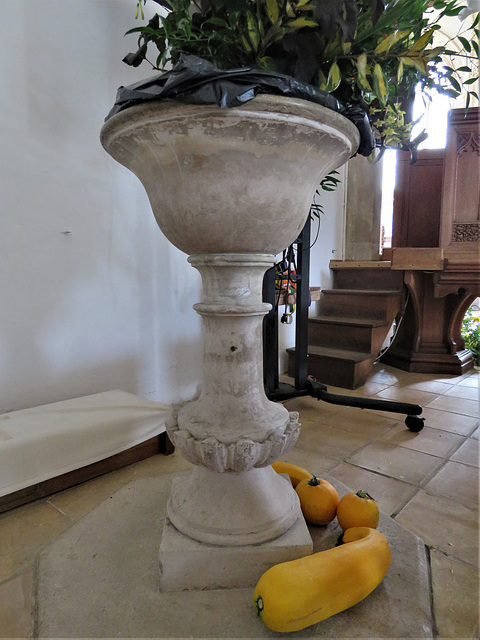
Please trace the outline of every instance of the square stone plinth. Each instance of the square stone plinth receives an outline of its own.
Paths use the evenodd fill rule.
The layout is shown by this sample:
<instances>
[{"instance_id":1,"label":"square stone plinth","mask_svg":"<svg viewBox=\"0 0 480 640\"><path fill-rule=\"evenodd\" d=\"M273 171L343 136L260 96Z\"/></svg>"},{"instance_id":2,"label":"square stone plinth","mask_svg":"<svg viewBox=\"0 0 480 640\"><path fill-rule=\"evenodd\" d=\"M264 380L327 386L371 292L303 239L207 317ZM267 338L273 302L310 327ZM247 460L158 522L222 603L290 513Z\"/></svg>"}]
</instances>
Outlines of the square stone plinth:
<instances>
[{"instance_id":1,"label":"square stone plinth","mask_svg":"<svg viewBox=\"0 0 480 640\"><path fill-rule=\"evenodd\" d=\"M125 486L62 534L41 554L37 569L37 610L35 623L36 637L61 638L264 638L281 637L265 627L255 614L253 603L253 587L236 587L210 590L160 591L158 554L165 522L165 512L173 478L181 474L139 480ZM387 516L381 515L378 529L387 537L392 553L392 563L382 583L363 601L345 611L301 631L289 634L292 638L432 638L430 586L425 546L420 539ZM333 547L341 531L335 520L326 527L308 527L313 541L314 552ZM349 490L333 478L322 476L334 484L341 496Z\"/></svg>"},{"instance_id":2,"label":"square stone plinth","mask_svg":"<svg viewBox=\"0 0 480 640\"><path fill-rule=\"evenodd\" d=\"M198 542L180 533L166 517L159 554L160 565L160 590L165 591L177 591L184 590L255 587L261 575L275 564L291 560L311 554L313 550L312 538L300 510L295 524L284 534L278 538L261 544L242 546L218 546Z\"/></svg>"}]
</instances>

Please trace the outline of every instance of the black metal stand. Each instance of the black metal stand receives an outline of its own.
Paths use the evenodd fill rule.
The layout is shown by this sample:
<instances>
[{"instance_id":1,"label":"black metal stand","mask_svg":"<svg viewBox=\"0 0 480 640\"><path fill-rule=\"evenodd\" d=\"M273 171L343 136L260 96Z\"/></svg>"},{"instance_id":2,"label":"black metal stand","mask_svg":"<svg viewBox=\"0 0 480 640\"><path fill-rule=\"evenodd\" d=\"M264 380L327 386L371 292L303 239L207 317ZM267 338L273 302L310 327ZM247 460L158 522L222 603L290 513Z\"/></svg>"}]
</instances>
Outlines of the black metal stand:
<instances>
[{"instance_id":1,"label":"black metal stand","mask_svg":"<svg viewBox=\"0 0 480 640\"><path fill-rule=\"evenodd\" d=\"M278 365L278 316L276 302L275 277L275 267L268 270L264 278L263 301L271 303L272 309L265 317L263 326L264 344L264 384L267 397L274 401L282 401L296 397L310 396L329 403L338 405L398 413L406 415L405 423L409 430L416 432L422 431L424 424L424 418L419 417L422 412L422 407L414 404L328 393L326 386L308 374L308 321L310 253L310 218L294 244L297 250L296 289L295 369L294 385L279 382Z\"/></svg>"}]
</instances>

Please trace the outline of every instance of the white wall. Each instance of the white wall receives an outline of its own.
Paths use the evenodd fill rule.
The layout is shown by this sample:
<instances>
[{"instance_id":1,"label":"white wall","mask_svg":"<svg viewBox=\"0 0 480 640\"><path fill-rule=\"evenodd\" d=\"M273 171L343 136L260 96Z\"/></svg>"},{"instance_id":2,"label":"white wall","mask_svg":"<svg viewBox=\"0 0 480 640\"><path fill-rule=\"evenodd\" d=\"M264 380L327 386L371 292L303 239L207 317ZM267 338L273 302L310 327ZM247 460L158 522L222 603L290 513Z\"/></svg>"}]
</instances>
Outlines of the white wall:
<instances>
[{"instance_id":1,"label":"white wall","mask_svg":"<svg viewBox=\"0 0 480 640\"><path fill-rule=\"evenodd\" d=\"M2 0L0 26L0 325L0 413L116 388L166 402L190 398L201 378L202 357L201 322L191 305L200 299L200 275L186 263L186 257L167 242L156 225L144 191L137 179L105 153L99 142L99 132L119 85L135 82L151 74L148 68L133 70L120 61L135 45L135 36L122 37L126 30L134 25L134 0Z\"/></svg>"},{"instance_id":2,"label":"white wall","mask_svg":"<svg viewBox=\"0 0 480 640\"><path fill-rule=\"evenodd\" d=\"M342 260L344 256L345 218L345 195L346 165L337 170L341 182L333 193L323 191L317 196L316 201L323 206L323 214L313 220L311 224L310 274L310 286L319 286L323 289L331 288L332 278L329 266L330 260ZM288 357L285 349L295 345L295 326L296 314L291 325L285 325L279 324L279 369L281 373L286 372L288 367ZM308 312L311 317L318 315L319 302L312 302ZM279 309L279 317L283 314L284 306Z\"/></svg>"},{"instance_id":3,"label":"white wall","mask_svg":"<svg viewBox=\"0 0 480 640\"><path fill-rule=\"evenodd\" d=\"M99 132L120 85L135 82L153 73L146 66L133 70L120 61L135 45L135 36L122 37L134 24L134 0L1 0L0 39L0 352L0 413L117 388L166 403L191 398L201 378L202 362L201 321L191 306L200 299L200 277L186 262L186 257L165 240L155 223L144 189L134 176L105 153L99 142ZM328 260L339 255L339 218L334 209L342 207L343 189L325 196L325 208L319 240L312 250L312 284L329 286ZM294 324L280 328L282 370L286 370L285 348L294 344Z\"/></svg>"},{"instance_id":4,"label":"white wall","mask_svg":"<svg viewBox=\"0 0 480 640\"><path fill-rule=\"evenodd\" d=\"M330 287L332 283L331 272L329 268L330 260L340 260L344 259L345 245L345 197L347 164L337 170L340 175L336 176L342 181L333 192L322 191L320 197L317 196L317 200L323 207L323 213L320 218L312 223L312 244L318 229L318 239L311 249L310 282L311 286L319 286L324 289Z\"/></svg>"}]
</instances>

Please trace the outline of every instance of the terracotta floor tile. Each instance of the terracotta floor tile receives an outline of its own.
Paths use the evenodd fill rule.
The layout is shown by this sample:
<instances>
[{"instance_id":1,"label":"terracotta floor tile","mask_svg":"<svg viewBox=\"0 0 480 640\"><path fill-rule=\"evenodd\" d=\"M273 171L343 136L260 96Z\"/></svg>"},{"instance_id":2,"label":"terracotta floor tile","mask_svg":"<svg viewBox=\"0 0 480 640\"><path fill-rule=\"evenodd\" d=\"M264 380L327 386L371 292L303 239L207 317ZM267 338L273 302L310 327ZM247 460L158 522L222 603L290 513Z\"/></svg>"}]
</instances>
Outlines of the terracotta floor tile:
<instances>
[{"instance_id":1,"label":"terracotta floor tile","mask_svg":"<svg viewBox=\"0 0 480 640\"><path fill-rule=\"evenodd\" d=\"M355 396L357 394L367 397L374 395L388 386L388 383L377 382L368 380L363 386L356 390L352 392Z\"/></svg>"},{"instance_id":2,"label":"terracotta floor tile","mask_svg":"<svg viewBox=\"0 0 480 640\"><path fill-rule=\"evenodd\" d=\"M61 513L51 505L43 501L31 503L5 513L0 516L0 578L0 583L18 574L30 569L36 555L44 547L72 524L71 520Z\"/></svg>"},{"instance_id":3,"label":"terracotta floor tile","mask_svg":"<svg viewBox=\"0 0 480 640\"><path fill-rule=\"evenodd\" d=\"M436 546L442 551L473 565L478 566L478 516L477 512L447 498L430 494L421 489L394 519L411 531L415 533L428 545Z\"/></svg>"},{"instance_id":4,"label":"terracotta floor tile","mask_svg":"<svg viewBox=\"0 0 480 640\"><path fill-rule=\"evenodd\" d=\"M420 391L424 391L440 395L446 392L454 386L447 382L428 379L420 380L415 381L409 378L401 380L392 386Z\"/></svg>"},{"instance_id":5,"label":"terracotta floor tile","mask_svg":"<svg viewBox=\"0 0 480 640\"><path fill-rule=\"evenodd\" d=\"M298 411L303 425L297 446L281 458L319 475L331 475L354 490L364 488L374 496L384 514L398 514L394 518L431 546L433 593L439 638L474 638L478 600L478 512L476 508L478 477L478 441L480 434L478 391L479 372L472 372L459 376L436 374L412 374L377 362L365 386L353 391L328 386L329 392L356 397L375 397L422 404L426 427L417 434L410 432L403 423L404 415L332 405L307 396L285 402L287 410ZM32 637L32 565L41 549L68 527L127 483L137 479L191 469L191 465L176 453L167 457L158 455L56 495L46 501L40 501L0 515L0 637Z\"/></svg>"},{"instance_id":6,"label":"terracotta floor tile","mask_svg":"<svg viewBox=\"0 0 480 640\"><path fill-rule=\"evenodd\" d=\"M431 402L428 404L429 408L444 410L454 413L461 414L478 418L480 417L480 406L477 400L461 399L451 396L442 395L437 397Z\"/></svg>"},{"instance_id":7,"label":"terracotta floor tile","mask_svg":"<svg viewBox=\"0 0 480 640\"><path fill-rule=\"evenodd\" d=\"M459 382L458 381L458 386L462 386L473 387L478 389L480 386L480 375L479 373L475 373L463 379Z\"/></svg>"},{"instance_id":8,"label":"terracotta floor tile","mask_svg":"<svg viewBox=\"0 0 480 640\"><path fill-rule=\"evenodd\" d=\"M443 374L423 374L429 376L433 379L443 381L443 380L448 382L451 384L457 384L461 383L471 377L475 372L469 371L461 375Z\"/></svg>"},{"instance_id":9,"label":"terracotta floor tile","mask_svg":"<svg viewBox=\"0 0 480 640\"><path fill-rule=\"evenodd\" d=\"M406 377L401 380L405 380L406 384L413 384L417 382L423 382L428 381L450 385L454 384L459 380L463 379L463 376L455 376L448 374L413 373L409 373Z\"/></svg>"},{"instance_id":10,"label":"terracotta floor tile","mask_svg":"<svg viewBox=\"0 0 480 640\"><path fill-rule=\"evenodd\" d=\"M422 417L426 417L425 426L436 428L458 434L460 435L469 436L478 423L478 418L463 415L429 407L423 407Z\"/></svg>"},{"instance_id":11,"label":"terracotta floor tile","mask_svg":"<svg viewBox=\"0 0 480 640\"><path fill-rule=\"evenodd\" d=\"M354 464L415 485L418 485L438 467L442 464L442 459L423 453L396 446L389 443L377 442L373 442L352 456L348 461Z\"/></svg>"},{"instance_id":12,"label":"terracotta floor tile","mask_svg":"<svg viewBox=\"0 0 480 640\"><path fill-rule=\"evenodd\" d=\"M316 453L310 452L300 448L295 447L280 458L281 460L302 467L311 473L320 477L325 474L329 474L332 468L338 464L338 461L332 458Z\"/></svg>"},{"instance_id":13,"label":"terracotta floor tile","mask_svg":"<svg viewBox=\"0 0 480 640\"><path fill-rule=\"evenodd\" d=\"M478 508L478 470L474 467L459 463L459 462L448 461L430 481L424 487L427 492L433 494L448 498L465 506L474 509Z\"/></svg>"},{"instance_id":14,"label":"terracotta floor tile","mask_svg":"<svg viewBox=\"0 0 480 640\"><path fill-rule=\"evenodd\" d=\"M370 439L378 436L397 424L396 416L393 416L389 413L380 414L380 412L376 412L368 409L362 409L355 407L345 408L331 416L327 416L323 421L324 424L360 435Z\"/></svg>"},{"instance_id":15,"label":"terracotta floor tile","mask_svg":"<svg viewBox=\"0 0 480 640\"><path fill-rule=\"evenodd\" d=\"M422 405L426 405L436 399L437 394L427 392L394 385L389 387L375 395L376 398L387 400L391 400Z\"/></svg>"},{"instance_id":16,"label":"terracotta floor tile","mask_svg":"<svg viewBox=\"0 0 480 640\"><path fill-rule=\"evenodd\" d=\"M165 456L161 454L150 457L135 464L135 471L144 477L148 477L166 474L186 470L192 469L194 465L185 460L177 450L169 456Z\"/></svg>"},{"instance_id":17,"label":"terracotta floor tile","mask_svg":"<svg viewBox=\"0 0 480 640\"><path fill-rule=\"evenodd\" d=\"M300 435L297 441L296 447L312 452L319 453L327 457L338 459L342 459L366 444L369 439L348 431L334 428L323 424L305 430L301 430Z\"/></svg>"},{"instance_id":18,"label":"terracotta floor tile","mask_svg":"<svg viewBox=\"0 0 480 640\"><path fill-rule=\"evenodd\" d=\"M11 436L7 433L1 429L0 430L0 441L4 441L12 439L12 436Z\"/></svg>"},{"instance_id":19,"label":"terracotta floor tile","mask_svg":"<svg viewBox=\"0 0 480 640\"><path fill-rule=\"evenodd\" d=\"M476 437L472 437L466 440L460 447L450 458L454 461L474 466L478 468L480 466L479 461L480 444L478 441L478 434Z\"/></svg>"},{"instance_id":20,"label":"terracotta floor tile","mask_svg":"<svg viewBox=\"0 0 480 640\"><path fill-rule=\"evenodd\" d=\"M428 427L424 427L421 431L416 433L408 430L404 425L399 425L391 429L386 433L379 437L378 441L394 444L403 447L441 457L446 457L465 441L465 437L445 431Z\"/></svg>"},{"instance_id":21,"label":"terracotta floor tile","mask_svg":"<svg viewBox=\"0 0 480 640\"><path fill-rule=\"evenodd\" d=\"M434 612L438 634L437 638L473 638L478 637L479 587L479 579L478 570L474 567L442 553L432 548L430 553L432 577L433 599Z\"/></svg>"},{"instance_id":22,"label":"terracotta floor tile","mask_svg":"<svg viewBox=\"0 0 480 640\"><path fill-rule=\"evenodd\" d=\"M383 383L392 385L396 383L407 375L409 374L399 369L395 369L392 367L377 367L379 366L373 368L372 373L369 377L369 382L379 383L381 384Z\"/></svg>"},{"instance_id":23,"label":"terracotta floor tile","mask_svg":"<svg viewBox=\"0 0 480 640\"><path fill-rule=\"evenodd\" d=\"M411 485L392 478L389 478L365 469L346 463L342 463L331 469L331 475L341 481L354 492L361 490L365 490L374 498L378 505L381 512L390 515L397 512L417 490L416 488Z\"/></svg>"},{"instance_id":24,"label":"terracotta floor tile","mask_svg":"<svg viewBox=\"0 0 480 640\"><path fill-rule=\"evenodd\" d=\"M328 391L331 393L356 397L369 397L387 388L391 384L369 381L367 381L364 385L354 390L341 388L341 387L328 386Z\"/></svg>"},{"instance_id":25,"label":"terracotta floor tile","mask_svg":"<svg viewBox=\"0 0 480 640\"><path fill-rule=\"evenodd\" d=\"M61 492L49 498L48 502L64 514L72 521L76 521L92 510L102 502L107 499L115 492L128 483L143 477L136 469L136 465L132 465L86 482Z\"/></svg>"},{"instance_id":26,"label":"terracotta floor tile","mask_svg":"<svg viewBox=\"0 0 480 640\"><path fill-rule=\"evenodd\" d=\"M470 386L466 386L458 384L452 387L446 391L444 395L448 397L453 397L462 399L471 400L476 402L480 402L480 390L478 387Z\"/></svg>"},{"instance_id":27,"label":"terracotta floor tile","mask_svg":"<svg viewBox=\"0 0 480 640\"><path fill-rule=\"evenodd\" d=\"M325 417L340 411L341 407L323 402L311 397L299 397L287 401L282 404L290 411L297 411L300 415L300 422L302 423L308 420L316 422L320 421Z\"/></svg>"},{"instance_id":28,"label":"terracotta floor tile","mask_svg":"<svg viewBox=\"0 0 480 640\"><path fill-rule=\"evenodd\" d=\"M412 373L403 370L384 363L380 361L378 361L373 364L371 376L369 378L373 376L376 372L384 372L389 373L399 378L406 376L411 376Z\"/></svg>"},{"instance_id":29,"label":"terracotta floor tile","mask_svg":"<svg viewBox=\"0 0 480 640\"><path fill-rule=\"evenodd\" d=\"M0 638L33 638L33 610L34 604L33 581L33 571L30 570L0 585Z\"/></svg>"},{"instance_id":30,"label":"terracotta floor tile","mask_svg":"<svg viewBox=\"0 0 480 640\"><path fill-rule=\"evenodd\" d=\"M374 410L370 410L374 413L378 415L383 417L388 416L392 418L395 422L397 424L401 423L405 425L406 414L390 411ZM380 400L393 401L384 398ZM376 396L374 397L379 400L381 399Z\"/></svg>"}]
</instances>

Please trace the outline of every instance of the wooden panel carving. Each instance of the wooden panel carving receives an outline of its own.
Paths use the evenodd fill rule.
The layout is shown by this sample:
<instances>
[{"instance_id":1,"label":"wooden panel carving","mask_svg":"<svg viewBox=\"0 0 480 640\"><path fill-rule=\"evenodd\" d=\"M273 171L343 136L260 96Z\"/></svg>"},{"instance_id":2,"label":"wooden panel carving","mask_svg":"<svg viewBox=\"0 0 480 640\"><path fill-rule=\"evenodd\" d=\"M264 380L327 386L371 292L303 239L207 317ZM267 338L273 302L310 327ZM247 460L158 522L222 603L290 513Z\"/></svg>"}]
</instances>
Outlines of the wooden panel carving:
<instances>
[{"instance_id":1,"label":"wooden panel carving","mask_svg":"<svg viewBox=\"0 0 480 640\"><path fill-rule=\"evenodd\" d=\"M471 108L466 117L463 109L451 110L443 167L443 184L440 190L438 178L432 179L438 169L434 155L423 154L422 163L431 165L429 169L419 164L407 167L406 160L401 161L395 193L392 269L404 269L404 282L411 293L403 321L393 344L381 360L410 371L462 374L473 366L472 353L465 349L460 333L462 318L468 306L480 292L480 108ZM416 242L427 235L429 239L421 246ZM423 227L416 238L415 225Z\"/></svg>"},{"instance_id":2,"label":"wooden panel carving","mask_svg":"<svg viewBox=\"0 0 480 640\"><path fill-rule=\"evenodd\" d=\"M475 132L457 133L457 151L455 171L456 179L456 183L454 205L454 223L464 223L475 222L479 220L480 169L480 134Z\"/></svg>"},{"instance_id":3,"label":"wooden panel carving","mask_svg":"<svg viewBox=\"0 0 480 640\"><path fill-rule=\"evenodd\" d=\"M454 223L453 225L452 242L480 242L480 223Z\"/></svg>"},{"instance_id":4,"label":"wooden panel carving","mask_svg":"<svg viewBox=\"0 0 480 640\"><path fill-rule=\"evenodd\" d=\"M454 110L450 113L445 162L445 168L443 190L441 227L440 238L441 246L446 247L452 243L479 242L480 206L480 145L479 108L471 108L466 117L462 109Z\"/></svg>"},{"instance_id":5,"label":"wooden panel carving","mask_svg":"<svg viewBox=\"0 0 480 640\"><path fill-rule=\"evenodd\" d=\"M410 153L398 153L396 184L394 199L393 234L392 247L439 247L442 187L444 160L444 149L440 150L421 150L417 161L414 165L410 165Z\"/></svg>"},{"instance_id":6,"label":"wooden panel carving","mask_svg":"<svg viewBox=\"0 0 480 640\"><path fill-rule=\"evenodd\" d=\"M472 132L465 133L457 135L457 156L470 151L476 152L480 156L480 133Z\"/></svg>"}]
</instances>

